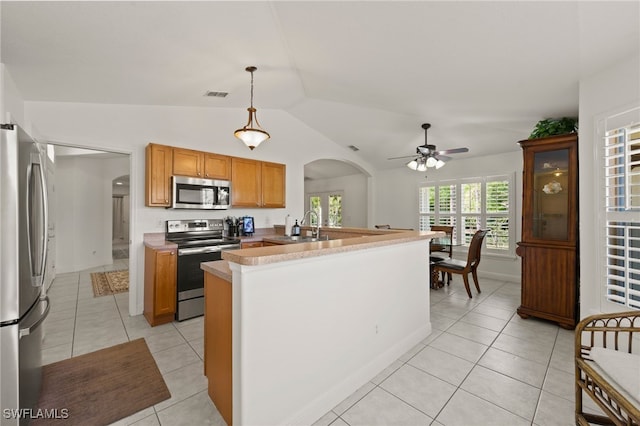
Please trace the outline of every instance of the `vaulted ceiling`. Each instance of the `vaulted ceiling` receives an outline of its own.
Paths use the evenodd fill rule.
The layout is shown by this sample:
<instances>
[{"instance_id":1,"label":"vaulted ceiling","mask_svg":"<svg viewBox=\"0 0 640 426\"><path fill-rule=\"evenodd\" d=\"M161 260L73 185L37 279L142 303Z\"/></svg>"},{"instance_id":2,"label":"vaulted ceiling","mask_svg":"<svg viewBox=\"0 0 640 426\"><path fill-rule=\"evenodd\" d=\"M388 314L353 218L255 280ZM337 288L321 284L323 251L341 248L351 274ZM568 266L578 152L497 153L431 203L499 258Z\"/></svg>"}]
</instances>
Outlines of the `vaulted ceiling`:
<instances>
[{"instance_id":1,"label":"vaulted ceiling","mask_svg":"<svg viewBox=\"0 0 640 426\"><path fill-rule=\"evenodd\" d=\"M281 108L344 147L356 145L362 158L378 168L401 167L405 161L386 158L414 154L416 146L425 142L421 123L430 122L429 141L442 150L466 146L471 151L458 157L480 156L519 149L515 142L528 136L538 119L578 115L579 80L640 51L640 2L636 1L509 1L341 1L238 1L154 2L150 1L74 2L1 1L1 61L5 64L25 100L126 104L247 108L249 76L244 70L247 65L256 65L254 105L260 110ZM208 90L230 92L226 98L204 97Z\"/></svg>"}]
</instances>

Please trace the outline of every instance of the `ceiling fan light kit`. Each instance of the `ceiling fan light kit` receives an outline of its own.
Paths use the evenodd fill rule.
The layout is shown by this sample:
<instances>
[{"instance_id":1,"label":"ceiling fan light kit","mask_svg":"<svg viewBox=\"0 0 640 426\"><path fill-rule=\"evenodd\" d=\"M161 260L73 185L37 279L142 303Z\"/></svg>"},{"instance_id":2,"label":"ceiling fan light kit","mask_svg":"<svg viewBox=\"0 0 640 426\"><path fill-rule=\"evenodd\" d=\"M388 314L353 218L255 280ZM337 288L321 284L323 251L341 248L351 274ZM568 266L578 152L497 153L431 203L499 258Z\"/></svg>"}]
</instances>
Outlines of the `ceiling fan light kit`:
<instances>
[{"instance_id":1,"label":"ceiling fan light kit","mask_svg":"<svg viewBox=\"0 0 640 426\"><path fill-rule=\"evenodd\" d=\"M234 136L239 139L252 150L254 149L263 142L270 138L269 133L262 129L257 119L256 110L253 106L253 73L258 69L254 66L248 66L245 70L251 73L250 107L247 109L249 112L249 116L247 124L234 132Z\"/></svg>"}]
</instances>

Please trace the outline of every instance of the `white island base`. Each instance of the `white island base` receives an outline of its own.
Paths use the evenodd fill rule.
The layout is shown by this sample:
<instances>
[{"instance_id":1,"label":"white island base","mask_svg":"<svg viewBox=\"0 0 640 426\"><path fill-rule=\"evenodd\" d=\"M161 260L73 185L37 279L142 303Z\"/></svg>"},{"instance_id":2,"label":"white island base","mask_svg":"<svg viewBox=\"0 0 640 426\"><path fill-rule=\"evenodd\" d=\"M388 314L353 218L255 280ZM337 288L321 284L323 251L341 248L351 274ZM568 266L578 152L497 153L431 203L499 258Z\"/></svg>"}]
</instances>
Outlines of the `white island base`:
<instances>
[{"instance_id":1,"label":"white island base","mask_svg":"<svg viewBox=\"0 0 640 426\"><path fill-rule=\"evenodd\" d=\"M338 241L304 244L308 249L322 252L313 256L256 265L239 264L229 260L232 283L220 279L219 269L224 261L202 264L206 274L206 298L220 292L211 288L226 284L231 301L230 317L232 380L232 420L226 417L227 422L236 425L295 425L312 424L339 403L430 334L428 239L432 233L414 233L421 238L379 245L366 244L343 251L328 250L324 253L323 247L335 247ZM205 351L210 348L216 328L211 326L217 314L211 314L208 307L205 316ZM205 352L206 371L210 385L209 394L217 405L216 396L211 387L213 372L216 367ZM278 247L261 248L262 253L277 252Z\"/></svg>"}]
</instances>

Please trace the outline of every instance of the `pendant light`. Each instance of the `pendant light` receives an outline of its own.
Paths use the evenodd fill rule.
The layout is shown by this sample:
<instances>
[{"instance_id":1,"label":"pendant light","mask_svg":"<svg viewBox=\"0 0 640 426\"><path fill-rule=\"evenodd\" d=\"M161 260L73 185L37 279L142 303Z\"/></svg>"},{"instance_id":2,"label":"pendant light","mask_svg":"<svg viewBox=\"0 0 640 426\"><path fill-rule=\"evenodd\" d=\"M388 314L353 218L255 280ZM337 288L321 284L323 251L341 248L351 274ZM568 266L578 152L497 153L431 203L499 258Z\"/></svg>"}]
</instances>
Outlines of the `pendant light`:
<instances>
[{"instance_id":1,"label":"pendant light","mask_svg":"<svg viewBox=\"0 0 640 426\"><path fill-rule=\"evenodd\" d=\"M256 110L253 106L253 73L258 69L254 66L248 66L245 70L251 73L251 79L250 106L247 110L249 111L249 118L247 124L233 133L239 139L252 150L260 144L270 138L269 133L262 129L257 119ZM255 122L255 128L254 125L254 120Z\"/></svg>"}]
</instances>

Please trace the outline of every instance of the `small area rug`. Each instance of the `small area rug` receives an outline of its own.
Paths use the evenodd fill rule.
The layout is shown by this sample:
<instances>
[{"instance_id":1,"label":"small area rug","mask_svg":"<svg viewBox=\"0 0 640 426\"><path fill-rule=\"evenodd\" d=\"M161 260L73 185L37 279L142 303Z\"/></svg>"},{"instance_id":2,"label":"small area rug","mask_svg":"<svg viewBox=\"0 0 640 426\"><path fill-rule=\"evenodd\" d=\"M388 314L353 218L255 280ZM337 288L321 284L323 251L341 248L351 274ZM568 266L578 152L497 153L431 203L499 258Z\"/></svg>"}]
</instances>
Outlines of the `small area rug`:
<instances>
[{"instance_id":1,"label":"small area rug","mask_svg":"<svg viewBox=\"0 0 640 426\"><path fill-rule=\"evenodd\" d=\"M57 419L35 418L30 425L107 425L167 399L171 396L169 391L144 339L140 338L129 342L43 366L42 389L38 404L39 412L57 413Z\"/></svg>"},{"instance_id":2,"label":"small area rug","mask_svg":"<svg viewBox=\"0 0 640 426\"><path fill-rule=\"evenodd\" d=\"M129 285L129 270L119 270L115 271L91 273L91 280L94 293L94 297L116 294L128 291Z\"/></svg>"}]
</instances>

